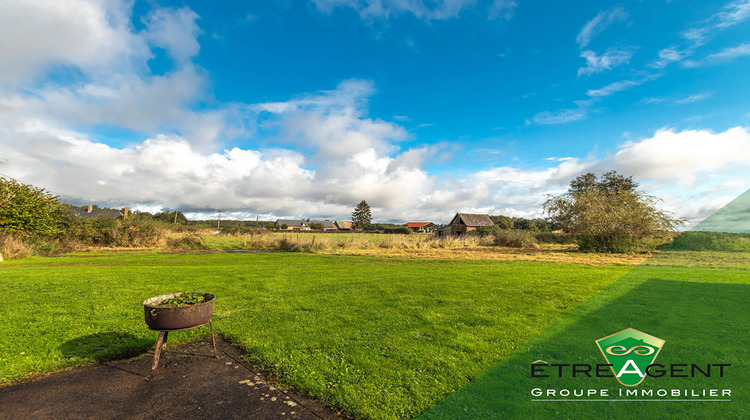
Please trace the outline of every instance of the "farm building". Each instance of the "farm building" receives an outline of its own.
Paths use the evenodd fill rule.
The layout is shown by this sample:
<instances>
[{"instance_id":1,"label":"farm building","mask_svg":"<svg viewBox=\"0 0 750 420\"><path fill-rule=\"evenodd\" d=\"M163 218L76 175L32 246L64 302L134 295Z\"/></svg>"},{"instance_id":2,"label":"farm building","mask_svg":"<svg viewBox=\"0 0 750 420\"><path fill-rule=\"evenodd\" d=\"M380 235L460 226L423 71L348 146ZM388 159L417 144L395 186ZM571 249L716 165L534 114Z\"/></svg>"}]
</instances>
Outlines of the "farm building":
<instances>
[{"instance_id":1,"label":"farm building","mask_svg":"<svg viewBox=\"0 0 750 420\"><path fill-rule=\"evenodd\" d=\"M353 222L351 221L335 221L334 223L338 230L345 231L351 231L352 229Z\"/></svg>"},{"instance_id":2,"label":"farm building","mask_svg":"<svg viewBox=\"0 0 750 420\"><path fill-rule=\"evenodd\" d=\"M487 214L477 214L457 213L451 221L450 223L451 235L464 235L471 231L475 230L480 227L495 225Z\"/></svg>"},{"instance_id":3,"label":"farm building","mask_svg":"<svg viewBox=\"0 0 750 420\"><path fill-rule=\"evenodd\" d=\"M430 222L408 222L403 225L412 231L416 233L420 233L431 232L435 226L435 224Z\"/></svg>"},{"instance_id":4,"label":"farm building","mask_svg":"<svg viewBox=\"0 0 750 420\"><path fill-rule=\"evenodd\" d=\"M307 222L310 226L317 224L322 225L324 231L335 231L338 229L337 228L333 222L329 220L312 220L308 219Z\"/></svg>"},{"instance_id":5,"label":"farm building","mask_svg":"<svg viewBox=\"0 0 750 420\"><path fill-rule=\"evenodd\" d=\"M102 209L97 207L89 206L84 206L82 207L73 207L69 209L69 213L76 216L87 218L95 218L100 216L112 219L120 219L124 217L123 213L121 211L114 209Z\"/></svg>"},{"instance_id":6,"label":"farm building","mask_svg":"<svg viewBox=\"0 0 750 420\"><path fill-rule=\"evenodd\" d=\"M297 231L310 230L310 227L306 220L284 219L278 219L275 223L275 229L282 229L282 224L287 226L286 230Z\"/></svg>"}]
</instances>

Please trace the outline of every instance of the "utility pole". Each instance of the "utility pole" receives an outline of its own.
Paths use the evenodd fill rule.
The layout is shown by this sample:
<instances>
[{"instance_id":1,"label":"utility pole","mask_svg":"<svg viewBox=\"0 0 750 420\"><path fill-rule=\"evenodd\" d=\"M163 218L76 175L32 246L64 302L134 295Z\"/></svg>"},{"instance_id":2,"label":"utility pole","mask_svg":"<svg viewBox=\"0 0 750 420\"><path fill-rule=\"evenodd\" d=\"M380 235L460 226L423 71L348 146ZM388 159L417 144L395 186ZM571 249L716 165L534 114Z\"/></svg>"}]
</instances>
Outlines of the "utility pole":
<instances>
[{"instance_id":1,"label":"utility pole","mask_svg":"<svg viewBox=\"0 0 750 420\"><path fill-rule=\"evenodd\" d=\"M176 209L174 217L174 224L178 223L177 222L177 215L178 211Z\"/></svg>"},{"instance_id":2,"label":"utility pole","mask_svg":"<svg viewBox=\"0 0 750 420\"><path fill-rule=\"evenodd\" d=\"M221 210L218 210L217 228L218 229L220 229L220 222Z\"/></svg>"}]
</instances>

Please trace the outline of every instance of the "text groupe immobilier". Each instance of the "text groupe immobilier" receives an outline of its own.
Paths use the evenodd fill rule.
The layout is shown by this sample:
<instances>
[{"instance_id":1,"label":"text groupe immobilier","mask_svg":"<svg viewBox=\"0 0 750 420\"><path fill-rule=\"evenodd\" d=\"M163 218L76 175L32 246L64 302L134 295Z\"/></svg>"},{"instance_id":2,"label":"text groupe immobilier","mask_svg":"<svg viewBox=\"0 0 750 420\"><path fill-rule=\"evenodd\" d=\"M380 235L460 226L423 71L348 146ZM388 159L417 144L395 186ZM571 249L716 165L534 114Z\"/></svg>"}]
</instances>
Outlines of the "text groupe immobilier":
<instances>
[{"instance_id":1,"label":"text groupe immobilier","mask_svg":"<svg viewBox=\"0 0 750 420\"><path fill-rule=\"evenodd\" d=\"M531 395L535 397L545 397L550 398L565 397L611 397L615 396L622 397L680 397L684 398L693 397L731 397L731 390L727 389L626 389L618 389L613 392L609 389L549 389L535 388L531 390Z\"/></svg>"}]
</instances>

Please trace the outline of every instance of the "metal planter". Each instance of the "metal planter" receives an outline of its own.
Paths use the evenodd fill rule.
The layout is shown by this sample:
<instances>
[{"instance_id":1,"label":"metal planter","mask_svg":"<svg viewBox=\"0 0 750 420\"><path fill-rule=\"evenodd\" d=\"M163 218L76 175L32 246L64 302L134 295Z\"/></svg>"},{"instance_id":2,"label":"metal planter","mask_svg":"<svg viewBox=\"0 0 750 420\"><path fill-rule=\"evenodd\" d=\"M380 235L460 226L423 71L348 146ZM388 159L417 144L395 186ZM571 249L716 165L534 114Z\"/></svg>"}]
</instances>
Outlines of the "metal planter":
<instances>
[{"instance_id":1,"label":"metal planter","mask_svg":"<svg viewBox=\"0 0 750 420\"><path fill-rule=\"evenodd\" d=\"M172 308L161 308L157 307L163 300L176 297L182 293L173 293L156 296L148 299L143 302L146 323L151 330L166 331L178 330L194 328L209 323L214 307L215 295L206 293L206 301L198 304Z\"/></svg>"}]
</instances>

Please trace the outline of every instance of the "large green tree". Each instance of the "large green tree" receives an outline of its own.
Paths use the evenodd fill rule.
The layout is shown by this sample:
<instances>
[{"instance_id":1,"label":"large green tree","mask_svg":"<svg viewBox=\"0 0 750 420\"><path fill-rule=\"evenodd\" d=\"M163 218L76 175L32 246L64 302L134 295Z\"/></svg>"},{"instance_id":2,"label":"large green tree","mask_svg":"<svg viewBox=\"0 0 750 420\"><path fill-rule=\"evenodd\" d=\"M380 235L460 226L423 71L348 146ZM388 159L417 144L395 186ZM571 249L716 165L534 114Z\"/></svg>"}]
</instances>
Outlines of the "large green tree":
<instances>
[{"instance_id":1,"label":"large green tree","mask_svg":"<svg viewBox=\"0 0 750 420\"><path fill-rule=\"evenodd\" d=\"M583 174L571 181L569 191L559 196L549 196L543 207L553 223L566 231L574 234L579 247L583 251L612 252L630 252L636 249L645 238L660 236L675 230L684 221L675 218L668 212L658 208L659 199L643 192L632 178L621 175L614 171L609 171L598 177L592 173Z\"/></svg>"},{"instance_id":2,"label":"large green tree","mask_svg":"<svg viewBox=\"0 0 750 420\"><path fill-rule=\"evenodd\" d=\"M163 212L153 215L153 219L168 223L172 223L187 224L188 222L186 218L182 212L178 211L174 211L172 212Z\"/></svg>"},{"instance_id":3,"label":"large green tree","mask_svg":"<svg viewBox=\"0 0 750 420\"><path fill-rule=\"evenodd\" d=\"M355 208L351 215L354 225L355 229L360 230L367 230L371 229L372 225L371 221L372 217L370 206L363 199Z\"/></svg>"},{"instance_id":4,"label":"large green tree","mask_svg":"<svg viewBox=\"0 0 750 420\"><path fill-rule=\"evenodd\" d=\"M46 191L27 184L21 183L13 179L0 178L0 230L11 231L23 236L53 236L62 232L65 213L59 202L59 198Z\"/></svg>"}]
</instances>

